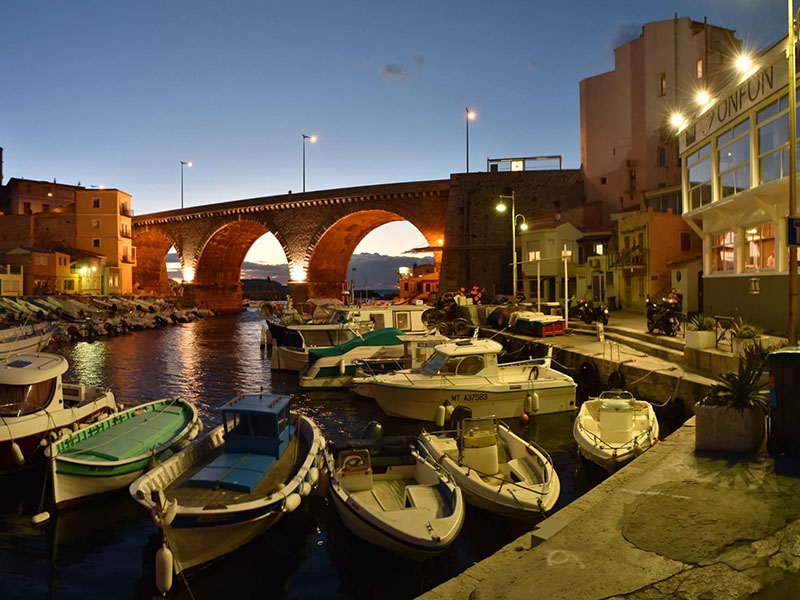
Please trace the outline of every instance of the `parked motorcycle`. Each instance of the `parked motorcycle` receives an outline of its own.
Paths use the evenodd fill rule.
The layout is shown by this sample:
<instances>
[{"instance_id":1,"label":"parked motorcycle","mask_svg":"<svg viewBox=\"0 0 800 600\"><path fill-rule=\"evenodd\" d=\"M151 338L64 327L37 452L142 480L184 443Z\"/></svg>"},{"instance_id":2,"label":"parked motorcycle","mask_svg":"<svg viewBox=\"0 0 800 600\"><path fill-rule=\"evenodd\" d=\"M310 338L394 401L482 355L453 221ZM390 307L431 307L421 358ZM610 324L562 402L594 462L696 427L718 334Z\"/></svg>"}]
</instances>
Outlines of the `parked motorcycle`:
<instances>
[{"instance_id":1,"label":"parked motorcycle","mask_svg":"<svg viewBox=\"0 0 800 600\"><path fill-rule=\"evenodd\" d=\"M606 325L608 324L609 316L608 308L604 304L600 303L595 304L592 300L579 299L571 315L573 318L577 318L581 320L586 324L590 324L594 321L599 321Z\"/></svg>"},{"instance_id":2,"label":"parked motorcycle","mask_svg":"<svg viewBox=\"0 0 800 600\"><path fill-rule=\"evenodd\" d=\"M649 333L659 330L669 336L676 336L679 326L679 322L677 314L680 310L680 299L671 294L668 298L662 298L661 303L652 302L648 296L647 301L647 329Z\"/></svg>"}]
</instances>

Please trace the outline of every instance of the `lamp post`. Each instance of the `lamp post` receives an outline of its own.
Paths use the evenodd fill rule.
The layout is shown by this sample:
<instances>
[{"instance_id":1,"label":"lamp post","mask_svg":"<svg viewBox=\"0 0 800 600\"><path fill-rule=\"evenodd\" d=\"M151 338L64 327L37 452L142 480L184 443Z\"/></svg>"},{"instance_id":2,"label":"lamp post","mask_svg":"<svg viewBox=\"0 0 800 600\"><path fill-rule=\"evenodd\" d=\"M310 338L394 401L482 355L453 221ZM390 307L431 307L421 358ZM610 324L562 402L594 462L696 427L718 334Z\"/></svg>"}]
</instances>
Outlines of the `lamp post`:
<instances>
[{"instance_id":1,"label":"lamp post","mask_svg":"<svg viewBox=\"0 0 800 600\"><path fill-rule=\"evenodd\" d=\"M569 306L568 283L568 260L572 255L572 251L567 249L567 245L563 244L562 257L564 264L564 300L565 298L564 310L565 328L568 327L568 312Z\"/></svg>"},{"instance_id":2,"label":"lamp post","mask_svg":"<svg viewBox=\"0 0 800 600\"><path fill-rule=\"evenodd\" d=\"M311 143L315 143L317 140L317 135L310 135L302 134L302 191L305 192L306 191L305 176L305 170L306 172L305 163L305 144L307 138Z\"/></svg>"},{"instance_id":3,"label":"lamp post","mask_svg":"<svg viewBox=\"0 0 800 600\"><path fill-rule=\"evenodd\" d=\"M796 66L795 55L796 33L796 20L793 7L793 0L788 0L788 46L787 50L789 81L789 197L788 216L791 218L795 217L797 210L797 200L796 167L797 163L796 148ZM797 341L796 331L797 325L797 248L790 246L789 253L788 294L789 298L787 336L789 345L795 345Z\"/></svg>"},{"instance_id":4,"label":"lamp post","mask_svg":"<svg viewBox=\"0 0 800 600\"><path fill-rule=\"evenodd\" d=\"M466 172L469 173L469 120L475 120L477 114L466 107L465 108L466 140Z\"/></svg>"},{"instance_id":5,"label":"lamp post","mask_svg":"<svg viewBox=\"0 0 800 600\"><path fill-rule=\"evenodd\" d=\"M498 212L505 212L508 207L504 201L510 201L511 206L512 242L512 281L513 291L512 295L514 304L516 303L518 290L517 275L516 233L517 217L523 218L519 228L523 231L527 230L528 228L524 215L517 214L515 210L515 193L512 189L510 197L509 195L500 195L500 201L495 207Z\"/></svg>"},{"instance_id":6,"label":"lamp post","mask_svg":"<svg viewBox=\"0 0 800 600\"><path fill-rule=\"evenodd\" d=\"M181 169L181 209L185 208L184 207L184 166L192 167L193 163L190 161L180 161Z\"/></svg>"}]
</instances>

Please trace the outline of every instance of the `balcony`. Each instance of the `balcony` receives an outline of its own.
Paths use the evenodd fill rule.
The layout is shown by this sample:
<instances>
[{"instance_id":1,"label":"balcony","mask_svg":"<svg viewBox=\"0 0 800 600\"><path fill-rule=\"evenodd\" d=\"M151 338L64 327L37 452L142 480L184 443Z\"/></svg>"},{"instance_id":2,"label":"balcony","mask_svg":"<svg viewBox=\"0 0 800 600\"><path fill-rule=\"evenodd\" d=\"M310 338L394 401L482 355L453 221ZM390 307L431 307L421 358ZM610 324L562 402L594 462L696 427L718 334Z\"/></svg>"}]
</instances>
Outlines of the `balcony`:
<instances>
[{"instance_id":1,"label":"balcony","mask_svg":"<svg viewBox=\"0 0 800 600\"><path fill-rule=\"evenodd\" d=\"M121 216L132 217L134 216L134 211L131 209L127 207L120 207L120 214Z\"/></svg>"},{"instance_id":2,"label":"balcony","mask_svg":"<svg viewBox=\"0 0 800 600\"><path fill-rule=\"evenodd\" d=\"M648 260L648 249L643 247L635 246L631 248L613 252L609 254L609 264L610 268L623 268L646 267Z\"/></svg>"}]
</instances>

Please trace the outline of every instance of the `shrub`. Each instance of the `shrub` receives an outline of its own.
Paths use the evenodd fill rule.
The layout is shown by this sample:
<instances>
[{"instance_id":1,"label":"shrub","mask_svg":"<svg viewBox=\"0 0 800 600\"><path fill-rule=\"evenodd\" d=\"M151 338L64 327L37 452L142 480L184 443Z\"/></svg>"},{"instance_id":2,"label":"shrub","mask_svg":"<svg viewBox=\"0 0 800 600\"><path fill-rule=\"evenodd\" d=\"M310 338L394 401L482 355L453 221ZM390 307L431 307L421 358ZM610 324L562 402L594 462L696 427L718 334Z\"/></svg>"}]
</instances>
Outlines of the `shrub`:
<instances>
[{"instance_id":1,"label":"shrub","mask_svg":"<svg viewBox=\"0 0 800 600\"><path fill-rule=\"evenodd\" d=\"M698 313L689 318L688 323L690 330L699 331L711 331L715 329L715 321L712 317L706 316L702 313Z\"/></svg>"},{"instance_id":2,"label":"shrub","mask_svg":"<svg viewBox=\"0 0 800 600\"><path fill-rule=\"evenodd\" d=\"M762 329L756 325L745 322L740 316L733 321L731 328L734 337L742 339L754 339L762 335Z\"/></svg>"}]
</instances>

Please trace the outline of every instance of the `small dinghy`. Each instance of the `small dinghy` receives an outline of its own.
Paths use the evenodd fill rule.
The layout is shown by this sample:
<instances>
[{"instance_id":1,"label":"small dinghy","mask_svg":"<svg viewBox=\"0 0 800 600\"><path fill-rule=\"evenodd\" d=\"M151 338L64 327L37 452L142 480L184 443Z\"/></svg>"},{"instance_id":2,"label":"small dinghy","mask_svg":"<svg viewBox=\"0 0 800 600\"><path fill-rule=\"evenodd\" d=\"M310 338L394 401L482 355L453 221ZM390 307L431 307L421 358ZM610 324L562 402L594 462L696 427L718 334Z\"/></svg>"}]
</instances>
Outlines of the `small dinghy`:
<instances>
[{"instance_id":1,"label":"small dinghy","mask_svg":"<svg viewBox=\"0 0 800 600\"><path fill-rule=\"evenodd\" d=\"M169 457L178 445L194 438L202 427L196 409L191 403L179 398L167 398L131 408L61 437L48 447L53 485L54 502L57 508L87 497L127 487L149 467Z\"/></svg>"},{"instance_id":2,"label":"small dinghy","mask_svg":"<svg viewBox=\"0 0 800 600\"><path fill-rule=\"evenodd\" d=\"M419 437L423 451L450 474L462 490L468 503L491 512L516 519L531 519L553 508L560 494L560 481L547 451L532 442L528 442L511 432L507 426L493 417L475 419L460 417L469 411L460 406L454 413L452 421L457 424L455 430L430 433L423 430Z\"/></svg>"},{"instance_id":3,"label":"small dinghy","mask_svg":"<svg viewBox=\"0 0 800 600\"><path fill-rule=\"evenodd\" d=\"M612 473L619 468L649 448L658 441L659 427L655 413L650 403L636 399L629 392L620 390L605 391L597 398L588 400L582 404L574 423L573 434L582 455Z\"/></svg>"},{"instance_id":4,"label":"small dinghy","mask_svg":"<svg viewBox=\"0 0 800 600\"><path fill-rule=\"evenodd\" d=\"M285 514L296 509L318 481L324 441L319 429L309 418L289 410L291 398L270 394L241 395L222 407L223 424L191 443L188 447L146 473L131 484L129 490L133 498L149 511L163 534L163 544L156 557L156 584L163 594L171 587L172 576L232 552L265 532Z\"/></svg>"},{"instance_id":5,"label":"small dinghy","mask_svg":"<svg viewBox=\"0 0 800 600\"><path fill-rule=\"evenodd\" d=\"M396 437L373 440L353 441L338 445L330 445L325 452L326 463L331 476L331 494L338 513L352 533L371 543L408 558L423 560L440 553L452 544L462 527L465 510L461 491L450 476L416 450L414 437Z\"/></svg>"}]
</instances>

